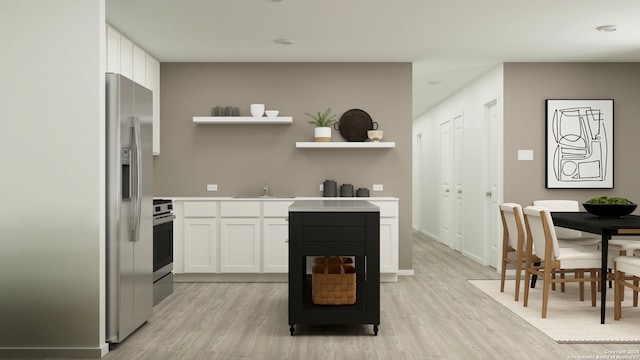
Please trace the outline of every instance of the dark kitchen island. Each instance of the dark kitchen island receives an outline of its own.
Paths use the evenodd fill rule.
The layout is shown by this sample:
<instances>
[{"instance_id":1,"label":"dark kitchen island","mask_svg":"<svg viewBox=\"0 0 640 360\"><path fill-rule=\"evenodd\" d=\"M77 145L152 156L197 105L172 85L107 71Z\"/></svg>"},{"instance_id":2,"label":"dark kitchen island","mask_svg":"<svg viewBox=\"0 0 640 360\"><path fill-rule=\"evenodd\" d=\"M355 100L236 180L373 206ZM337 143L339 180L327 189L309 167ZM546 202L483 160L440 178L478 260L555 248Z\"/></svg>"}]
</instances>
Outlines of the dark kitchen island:
<instances>
[{"instance_id":1,"label":"dark kitchen island","mask_svg":"<svg viewBox=\"0 0 640 360\"><path fill-rule=\"evenodd\" d=\"M373 324L374 335L377 335L380 321L380 243L379 235L380 227L379 221L380 215L378 207L364 200L298 200L289 207L289 322L291 335L294 335L296 324L306 325L317 324ZM307 272L307 256L355 256L356 282L356 302L352 305L314 305L312 299L312 277Z\"/></svg>"}]
</instances>

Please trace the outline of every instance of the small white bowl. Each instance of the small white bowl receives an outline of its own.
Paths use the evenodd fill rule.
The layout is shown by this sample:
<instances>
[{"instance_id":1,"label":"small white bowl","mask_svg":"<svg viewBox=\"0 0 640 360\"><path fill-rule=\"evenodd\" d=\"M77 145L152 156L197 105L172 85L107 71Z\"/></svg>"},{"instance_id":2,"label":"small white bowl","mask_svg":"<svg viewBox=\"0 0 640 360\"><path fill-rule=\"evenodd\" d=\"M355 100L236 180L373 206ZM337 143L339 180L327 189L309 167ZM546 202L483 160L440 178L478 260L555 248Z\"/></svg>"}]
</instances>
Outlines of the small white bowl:
<instances>
[{"instance_id":1,"label":"small white bowl","mask_svg":"<svg viewBox=\"0 0 640 360\"><path fill-rule=\"evenodd\" d=\"M277 117L279 113L279 111L277 110L266 110L265 113L267 117Z\"/></svg>"},{"instance_id":2,"label":"small white bowl","mask_svg":"<svg viewBox=\"0 0 640 360\"><path fill-rule=\"evenodd\" d=\"M381 130L368 130L367 133L369 139L373 142L378 142L382 139L383 135L383 131Z\"/></svg>"}]
</instances>

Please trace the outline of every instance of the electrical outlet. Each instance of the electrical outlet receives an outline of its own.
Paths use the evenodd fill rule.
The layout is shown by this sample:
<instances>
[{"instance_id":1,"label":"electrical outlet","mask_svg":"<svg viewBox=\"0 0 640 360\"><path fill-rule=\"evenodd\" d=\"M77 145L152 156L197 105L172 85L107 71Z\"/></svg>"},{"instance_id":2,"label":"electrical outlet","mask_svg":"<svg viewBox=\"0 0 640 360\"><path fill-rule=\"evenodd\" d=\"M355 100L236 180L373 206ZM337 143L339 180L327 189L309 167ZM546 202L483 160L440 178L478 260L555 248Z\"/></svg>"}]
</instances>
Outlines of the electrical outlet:
<instances>
[{"instance_id":1,"label":"electrical outlet","mask_svg":"<svg viewBox=\"0 0 640 360\"><path fill-rule=\"evenodd\" d=\"M207 191L218 191L218 185L216 184L207 184Z\"/></svg>"},{"instance_id":2,"label":"electrical outlet","mask_svg":"<svg viewBox=\"0 0 640 360\"><path fill-rule=\"evenodd\" d=\"M324 191L324 184L320 184L319 187L319 191Z\"/></svg>"},{"instance_id":3,"label":"electrical outlet","mask_svg":"<svg viewBox=\"0 0 640 360\"><path fill-rule=\"evenodd\" d=\"M373 184L373 191L383 191L383 184Z\"/></svg>"}]
</instances>

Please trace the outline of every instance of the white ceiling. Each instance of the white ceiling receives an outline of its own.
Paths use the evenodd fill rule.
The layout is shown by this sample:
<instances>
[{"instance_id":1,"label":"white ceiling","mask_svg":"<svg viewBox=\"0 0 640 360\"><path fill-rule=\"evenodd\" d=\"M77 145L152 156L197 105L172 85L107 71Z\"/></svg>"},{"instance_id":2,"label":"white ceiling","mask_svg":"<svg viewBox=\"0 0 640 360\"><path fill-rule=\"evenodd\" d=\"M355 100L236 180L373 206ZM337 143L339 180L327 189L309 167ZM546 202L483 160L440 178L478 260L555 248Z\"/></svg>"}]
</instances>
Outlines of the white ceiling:
<instances>
[{"instance_id":1,"label":"white ceiling","mask_svg":"<svg viewBox=\"0 0 640 360\"><path fill-rule=\"evenodd\" d=\"M416 117L480 75L502 62L640 62L640 0L329 0L106 0L106 21L162 62L413 62L413 113ZM596 31L597 25L618 25L618 31L608 33ZM293 45L278 45L273 40L283 38L294 40ZM428 81L442 81L441 85L429 85Z\"/></svg>"}]
</instances>

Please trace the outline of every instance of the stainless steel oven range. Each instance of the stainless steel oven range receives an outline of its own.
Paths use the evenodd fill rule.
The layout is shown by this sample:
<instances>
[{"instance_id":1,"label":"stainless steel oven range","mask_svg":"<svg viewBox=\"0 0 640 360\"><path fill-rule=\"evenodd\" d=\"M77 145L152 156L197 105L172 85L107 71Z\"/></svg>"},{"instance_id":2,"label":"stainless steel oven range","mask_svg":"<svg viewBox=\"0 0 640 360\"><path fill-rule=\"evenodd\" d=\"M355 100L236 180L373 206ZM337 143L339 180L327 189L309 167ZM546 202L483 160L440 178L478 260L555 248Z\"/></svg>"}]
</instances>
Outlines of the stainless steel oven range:
<instances>
[{"instance_id":1,"label":"stainless steel oven range","mask_svg":"<svg viewBox=\"0 0 640 360\"><path fill-rule=\"evenodd\" d=\"M173 210L173 205L171 200L161 199L153 199L153 299L154 307L173 292L173 221L175 217L172 212Z\"/></svg>"}]
</instances>

